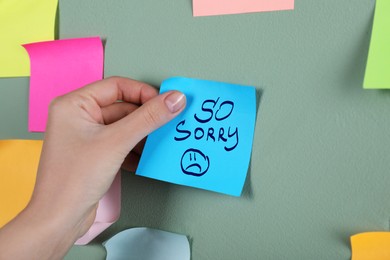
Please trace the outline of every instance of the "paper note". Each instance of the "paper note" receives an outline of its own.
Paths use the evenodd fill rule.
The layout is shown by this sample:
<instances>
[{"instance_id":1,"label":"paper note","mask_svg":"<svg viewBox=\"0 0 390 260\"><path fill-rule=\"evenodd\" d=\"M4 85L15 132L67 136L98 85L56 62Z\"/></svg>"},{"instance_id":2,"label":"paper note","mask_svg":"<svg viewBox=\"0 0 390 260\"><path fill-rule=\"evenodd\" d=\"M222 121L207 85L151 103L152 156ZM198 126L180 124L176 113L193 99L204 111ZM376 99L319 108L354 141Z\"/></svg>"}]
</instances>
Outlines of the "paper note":
<instances>
[{"instance_id":1,"label":"paper note","mask_svg":"<svg viewBox=\"0 0 390 260\"><path fill-rule=\"evenodd\" d=\"M58 96L65 94L95 81L102 79L103 75L103 48L102 43L99 37L68 39L36 43L24 45L30 57L31 65L30 91L29 100L29 119L28 126L30 132L41 132L45 131L49 105L52 99Z\"/></svg>"},{"instance_id":2,"label":"paper note","mask_svg":"<svg viewBox=\"0 0 390 260\"><path fill-rule=\"evenodd\" d=\"M107 252L106 260L116 260L120 259L133 260L190 260L190 249L188 240L186 236L149 228L141 227L139 228L134 228L123 231L117 234L103 244Z\"/></svg>"},{"instance_id":3,"label":"paper note","mask_svg":"<svg viewBox=\"0 0 390 260\"><path fill-rule=\"evenodd\" d=\"M373 24L371 39L364 80L364 89L390 89L390 15L390 0L376 0L375 14Z\"/></svg>"},{"instance_id":4,"label":"paper note","mask_svg":"<svg viewBox=\"0 0 390 260\"><path fill-rule=\"evenodd\" d=\"M0 0L0 32L1 36L0 49L0 77L17 77L30 75L30 64L28 56L26 52L21 45L26 43L53 40L55 33L55 20L58 0L25 0L21 1L13 0Z\"/></svg>"},{"instance_id":5,"label":"paper note","mask_svg":"<svg viewBox=\"0 0 390 260\"><path fill-rule=\"evenodd\" d=\"M390 232L368 232L366 233L362 233L352 236L351 237L352 256L352 260L386 260L390 259Z\"/></svg>"},{"instance_id":6,"label":"paper note","mask_svg":"<svg viewBox=\"0 0 390 260\"><path fill-rule=\"evenodd\" d=\"M94 223L86 234L75 242L76 245L83 245L87 244L91 241L110 226L117 221L120 215L121 207L121 178L120 174L118 174L110 188L103 198L99 202L97 212Z\"/></svg>"},{"instance_id":7,"label":"paper note","mask_svg":"<svg viewBox=\"0 0 390 260\"><path fill-rule=\"evenodd\" d=\"M27 205L30 200L34 188L43 141L39 140L0 140L0 228L6 224L19 214ZM118 174L115 179L109 190L99 202L96 217L94 223L87 233L75 243L79 245L83 245L88 243L115 222L119 218L121 206L121 183L120 174Z\"/></svg>"},{"instance_id":8,"label":"paper note","mask_svg":"<svg viewBox=\"0 0 390 260\"><path fill-rule=\"evenodd\" d=\"M246 177L251 153L256 113L256 88L225 83L185 78L172 78L163 82L161 86L161 93L171 90L178 90L184 93L187 99L186 109L176 118L148 136L136 174L139 175L178 184L200 188L236 196L240 196Z\"/></svg>"},{"instance_id":9,"label":"paper note","mask_svg":"<svg viewBox=\"0 0 390 260\"><path fill-rule=\"evenodd\" d=\"M42 141L30 140L0 140L0 228L10 221L26 207L31 197L34 188L39 160L42 147Z\"/></svg>"},{"instance_id":10,"label":"paper note","mask_svg":"<svg viewBox=\"0 0 390 260\"><path fill-rule=\"evenodd\" d=\"M27 205L30 200L34 187L43 141L39 140L0 140L0 228L6 224L20 213ZM109 190L99 202L96 218L92 226L88 232L75 243L77 244L87 244L112 224L119 218L121 205L121 181L119 173Z\"/></svg>"},{"instance_id":11,"label":"paper note","mask_svg":"<svg viewBox=\"0 0 390 260\"><path fill-rule=\"evenodd\" d=\"M203 0L193 0L193 16L209 16L214 15L235 14L242 13L261 12L283 10L289 10L294 9L294 0L271 0L273 1L265 0Z\"/></svg>"}]
</instances>

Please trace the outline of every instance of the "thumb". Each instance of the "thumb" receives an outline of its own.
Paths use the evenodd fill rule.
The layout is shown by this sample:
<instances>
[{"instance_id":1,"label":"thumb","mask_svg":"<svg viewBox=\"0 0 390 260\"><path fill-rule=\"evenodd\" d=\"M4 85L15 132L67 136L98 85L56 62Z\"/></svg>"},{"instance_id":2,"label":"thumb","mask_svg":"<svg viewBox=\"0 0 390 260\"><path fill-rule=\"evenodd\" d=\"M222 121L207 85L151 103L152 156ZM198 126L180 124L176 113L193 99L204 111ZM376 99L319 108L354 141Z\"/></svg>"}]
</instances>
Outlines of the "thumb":
<instances>
[{"instance_id":1,"label":"thumb","mask_svg":"<svg viewBox=\"0 0 390 260\"><path fill-rule=\"evenodd\" d=\"M174 118L183 111L186 105L186 98L184 94L178 91L170 91L159 95L149 100L133 112L110 126L114 128L114 132L118 133L118 129L121 137L121 142L127 145L127 147L133 147L149 134Z\"/></svg>"}]
</instances>

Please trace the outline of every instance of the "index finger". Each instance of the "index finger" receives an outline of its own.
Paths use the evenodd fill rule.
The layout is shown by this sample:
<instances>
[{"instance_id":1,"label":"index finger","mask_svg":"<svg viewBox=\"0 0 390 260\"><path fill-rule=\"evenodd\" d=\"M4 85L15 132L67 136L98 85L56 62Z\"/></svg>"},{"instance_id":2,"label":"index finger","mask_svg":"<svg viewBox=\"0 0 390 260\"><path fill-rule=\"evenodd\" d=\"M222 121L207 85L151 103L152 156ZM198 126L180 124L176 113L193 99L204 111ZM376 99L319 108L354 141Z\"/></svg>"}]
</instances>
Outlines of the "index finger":
<instances>
[{"instance_id":1,"label":"index finger","mask_svg":"<svg viewBox=\"0 0 390 260\"><path fill-rule=\"evenodd\" d=\"M74 92L75 95L79 95L83 96L87 98L93 98L100 107L104 107L112 104L119 100L139 105L141 105L150 99L158 95L158 91L153 87L145 83L135 80L129 78L119 77L111 77L106 79L96 82L79 89Z\"/></svg>"}]
</instances>

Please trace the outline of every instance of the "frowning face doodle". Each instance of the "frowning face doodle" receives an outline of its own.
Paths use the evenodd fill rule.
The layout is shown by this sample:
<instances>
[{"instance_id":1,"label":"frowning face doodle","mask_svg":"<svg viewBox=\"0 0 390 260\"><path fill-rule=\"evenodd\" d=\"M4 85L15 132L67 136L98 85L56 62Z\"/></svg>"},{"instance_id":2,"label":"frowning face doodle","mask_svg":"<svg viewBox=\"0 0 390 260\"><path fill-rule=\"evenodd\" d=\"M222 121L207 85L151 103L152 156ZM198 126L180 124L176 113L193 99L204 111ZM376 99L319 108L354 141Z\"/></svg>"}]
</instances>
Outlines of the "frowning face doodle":
<instances>
[{"instance_id":1,"label":"frowning face doodle","mask_svg":"<svg viewBox=\"0 0 390 260\"><path fill-rule=\"evenodd\" d=\"M205 80L180 77L174 77L163 81L160 88L160 93L165 93L174 90L182 92L187 97L187 104L183 112L174 119L152 133L148 137L137 170L137 175L177 184L221 193L234 196L240 196L245 182L250 160L256 117L256 91L255 87Z\"/></svg>"},{"instance_id":2,"label":"frowning face doodle","mask_svg":"<svg viewBox=\"0 0 390 260\"><path fill-rule=\"evenodd\" d=\"M238 127L214 127L210 124L217 122L220 122L228 119L234 111L234 102L227 100L220 103L220 96L216 99L208 99L203 102L201 108L201 112L193 114L193 119L197 122L199 126L192 130L186 128L186 121L185 119L179 122L176 126L176 133L174 140L178 142L182 142L191 138L192 138L196 141L202 140L213 143L223 143L223 151L230 152L234 150L239 145L239 134ZM209 156L205 154L198 148L190 147L183 154L180 161L182 172L185 174L199 177L205 174L210 169L210 161Z\"/></svg>"},{"instance_id":3,"label":"frowning face doodle","mask_svg":"<svg viewBox=\"0 0 390 260\"><path fill-rule=\"evenodd\" d=\"M209 157L203 154L200 150L194 149L193 150L192 148L185 151L181 159L181 168L183 172L184 173L190 175L197 176L201 176L205 174L208 170L210 165Z\"/></svg>"}]
</instances>

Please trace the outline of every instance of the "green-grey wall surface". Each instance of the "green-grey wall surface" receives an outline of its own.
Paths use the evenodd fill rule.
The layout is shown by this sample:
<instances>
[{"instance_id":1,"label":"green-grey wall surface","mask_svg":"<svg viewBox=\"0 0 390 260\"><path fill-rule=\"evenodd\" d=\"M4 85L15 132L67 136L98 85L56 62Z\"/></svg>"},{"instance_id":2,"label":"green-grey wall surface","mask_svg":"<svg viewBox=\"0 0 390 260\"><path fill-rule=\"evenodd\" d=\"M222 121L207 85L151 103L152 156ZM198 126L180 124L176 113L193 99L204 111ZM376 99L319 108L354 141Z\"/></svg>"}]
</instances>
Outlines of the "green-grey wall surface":
<instances>
[{"instance_id":1,"label":"green-grey wall surface","mask_svg":"<svg viewBox=\"0 0 390 260\"><path fill-rule=\"evenodd\" d=\"M87 37L97 35L105 39L105 76L119 75L131 77L157 86L166 78L173 76L185 76L255 86L261 94L257 118L250 168L242 196L238 198L139 177L127 172L122 172L122 212L119 220L88 246L74 246L65 259L105 259L105 252L100 244L118 232L131 227L145 226L187 235L190 241L193 260L218 259L349 259L351 255L349 238L352 234L368 231L388 231L390 214L389 134L390 118L390 95L389 91L363 90L362 86L375 4L374 0L328 1L296 0L294 11L287 11L204 17L192 17L192 1L154 0L133 1L129 0L68 0L59 2L59 38ZM0 138L25 138L40 139L43 135L27 133L28 78L16 79L0 79L1 117Z\"/></svg>"}]
</instances>

